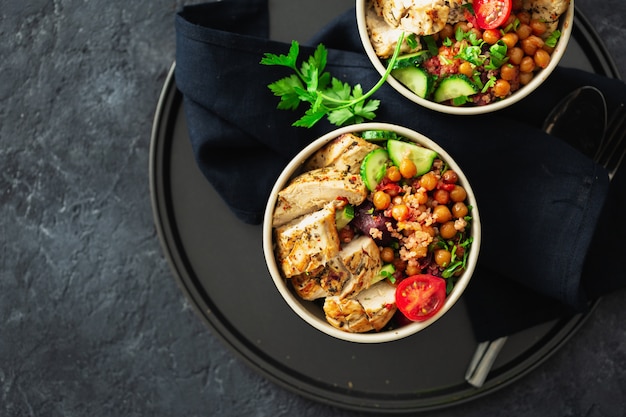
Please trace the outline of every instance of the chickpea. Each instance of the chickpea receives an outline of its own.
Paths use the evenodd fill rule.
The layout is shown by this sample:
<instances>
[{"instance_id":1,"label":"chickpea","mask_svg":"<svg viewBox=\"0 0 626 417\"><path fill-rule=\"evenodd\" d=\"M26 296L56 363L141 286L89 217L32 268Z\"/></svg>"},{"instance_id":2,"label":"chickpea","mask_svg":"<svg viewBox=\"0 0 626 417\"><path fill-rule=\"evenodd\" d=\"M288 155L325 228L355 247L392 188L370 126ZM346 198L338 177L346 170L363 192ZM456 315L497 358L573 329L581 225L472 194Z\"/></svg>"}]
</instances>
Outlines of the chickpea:
<instances>
[{"instance_id":1,"label":"chickpea","mask_svg":"<svg viewBox=\"0 0 626 417\"><path fill-rule=\"evenodd\" d=\"M405 272L407 276L411 276L419 274L421 272L418 266L416 265L408 265L406 268Z\"/></svg>"},{"instance_id":2,"label":"chickpea","mask_svg":"<svg viewBox=\"0 0 626 417\"><path fill-rule=\"evenodd\" d=\"M543 39L535 35L531 35L521 41L521 46L525 54L529 56L533 56L537 50L543 47L544 43Z\"/></svg>"},{"instance_id":3,"label":"chickpea","mask_svg":"<svg viewBox=\"0 0 626 417\"><path fill-rule=\"evenodd\" d=\"M391 214L393 218L397 221L403 221L407 220L410 214L410 212L409 207L405 204L396 204L398 205L394 205L391 209Z\"/></svg>"},{"instance_id":4,"label":"chickpea","mask_svg":"<svg viewBox=\"0 0 626 417\"><path fill-rule=\"evenodd\" d=\"M443 205L447 204L450 200L449 192L446 190L442 189L438 189L433 193L433 197L435 201L441 205Z\"/></svg>"},{"instance_id":5,"label":"chickpea","mask_svg":"<svg viewBox=\"0 0 626 417\"><path fill-rule=\"evenodd\" d=\"M386 176L389 180L393 182L397 182L401 180L402 177L400 171L398 167L394 165L393 165L388 168L386 172Z\"/></svg>"},{"instance_id":6,"label":"chickpea","mask_svg":"<svg viewBox=\"0 0 626 417\"><path fill-rule=\"evenodd\" d=\"M454 220L453 222L452 220L445 223L440 226L439 231L440 236L444 239L450 239L454 237L457 233L457 231L454 226Z\"/></svg>"},{"instance_id":7,"label":"chickpea","mask_svg":"<svg viewBox=\"0 0 626 417\"><path fill-rule=\"evenodd\" d=\"M438 223L442 224L447 222L451 220L452 218L452 214L449 208L445 205L437 205L433 210L433 216Z\"/></svg>"},{"instance_id":8,"label":"chickpea","mask_svg":"<svg viewBox=\"0 0 626 417\"><path fill-rule=\"evenodd\" d=\"M525 85L527 85L534 77L534 73L532 72L521 72L519 78L520 84Z\"/></svg>"},{"instance_id":9,"label":"chickpea","mask_svg":"<svg viewBox=\"0 0 626 417\"><path fill-rule=\"evenodd\" d=\"M547 26L545 22L538 20L534 19L532 20L531 20L529 25L530 25L533 34L539 36L543 35L547 30Z\"/></svg>"},{"instance_id":10,"label":"chickpea","mask_svg":"<svg viewBox=\"0 0 626 417\"><path fill-rule=\"evenodd\" d=\"M509 64L506 64L501 67L500 71L500 75L503 80L511 81L516 79L519 71L517 67L513 65Z\"/></svg>"},{"instance_id":11,"label":"chickpea","mask_svg":"<svg viewBox=\"0 0 626 417\"><path fill-rule=\"evenodd\" d=\"M441 267L446 267L450 264L451 260L451 252L445 249L438 249L434 251L434 259L437 265Z\"/></svg>"},{"instance_id":12,"label":"chickpea","mask_svg":"<svg viewBox=\"0 0 626 417\"><path fill-rule=\"evenodd\" d=\"M428 253L428 247L426 246L419 246L413 249L413 250L415 253L417 258L421 258L426 256Z\"/></svg>"},{"instance_id":13,"label":"chickpea","mask_svg":"<svg viewBox=\"0 0 626 417\"><path fill-rule=\"evenodd\" d=\"M507 50L507 55L509 58L509 63L515 65L519 66L524 56L524 54L523 50L519 47L516 46Z\"/></svg>"},{"instance_id":14,"label":"chickpea","mask_svg":"<svg viewBox=\"0 0 626 417\"><path fill-rule=\"evenodd\" d=\"M508 32L501 37L502 42L506 45L508 49L512 49L517 44L519 40L519 36L514 32Z\"/></svg>"},{"instance_id":15,"label":"chickpea","mask_svg":"<svg viewBox=\"0 0 626 417\"><path fill-rule=\"evenodd\" d=\"M441 31L439 32L440 38L444 39L448 38L453 39L454 37L455 31L454 33L454 28L451 24L447 23Z\"/></svg>"},{"instance_id":16,"label":"chickpea","mask_svg":"<svg viewBox=\"0 0 626 417\"><path fill-rule=\"evenodd\" d=\"M436 232L433 226L423 226L422 229L423 232L428 233L431 237L435 237L436 233Z\"/></svg>"},{"instance_id":17,"label":"chickpea","mask_svg":"<svg viewBox=\"0 0 626 417\"><path fill-rule=\"evenodd\" d=\"M471 29L466 21L459 21L461 22L457 22L454 26L454 34L459 29L464 33L468 32Z\"/></svg>"},{"instance_id":18,"label":"chickpea","mask_svg":"<svg viewBox=\"0 0 626 417\"><path fill-rule=\"evenodd\" d=\"M522 60L519 66L520 71L523 73L529 73L533 72L536 66L533 58L529 56L525 56Z\"/></svg>"},{"instance_id":19,"label":"chickpea","mask_svg":"<svg viewBox=\"0 0 626 417\"><path fill-rule=\"evenodd\" d=\"M394 250L390 247L383 247L381 251L381 260L386 263L391 263L393 262L395 258L395 254Z\"/></svg>"},{"instance_id":20,"label":"chickpea","mask_svg":"<svg viewBox=\"0 0 626 417\"><path fill-rule=\"evenodd\" d=\"M500 31L496 29L488 29L483 32L483 36L482 39L487 43L492 45L496 43L501 37Z\"/></svg>"},{"instance_id":21,"label":"chickpea","mask_svg":"<svg viewBox=\"0 0 626 417\"><path fill-rule=\"evenodd\" d=\"M503 27L507 27L514 24L514 23L517 18L514 14L510 14L509 16L502 26Z\"/></svg>"},{"instance_id":22,"label":"chickpea","mask_svg":"<svg viewBox=\"0 0 626 417\"><path fill-rule=\"evenodd\" d=\"M501 79L497 79L493 88L493 93L498 97L506 97L510 92L511 87L509 82L507 80Z\"/></svg>"},{"instance_id":23,"label":"chickpea","mask_svg":"<svg viewBox=\"0 0 626 417\"><path fill-rule=\"evenodd\" d=\"M380 190L378 190L373 194L372 201L374 205L377 210L384 210L388 208L391 202L391 196L385 192Z\"/></svg>"},{"instance_id":24,"label":"chickpea","mask_svg":"<svg viewBox=\"0 0 626 417\"><path fill-rule=\"evenodd\" d=\"M483 37L483 33L479 28L473 27L468 30L477 38L475 39L480 39Z\"/></svg>"},{"instance_id":25,"label":"chickpea","mask_svg":"<svg viewBox=\"0 0 626 417\"><path fill-rule=\"evenodd\" d=\"M451 210L452 216L455 218L463 218L468 215L469 211L467 206L466 206L464 202L457 202L452 206Z\"/></svg>"},{"instance_id":26,"label":"chickpea","mask_svg":"<svg viewBox=\"0 0 626 417\"><path fill-rule=\"evenodd\" d=\"M428 194L424 192L419 192L419 191L415 193L415 202L419 205L421 206L426 204L428 201Z\"/></svg>"},{"instance_id":27,"label":"chickpea","mask_svg":"<svg viewBox=\"0 0 626 417\"><path fill-rule=\"evenodd\" d=\"M429 171L429 172L425 174L421 177L418 184L428 191L432 191L436 186L438 181L436 174L432 171Z\"/></svg>"},{"instance_id":28,"label":"chickpea","mask_svg":"<svg viewBox=\"0 0 626 417\"><path fill-rule=\"evenodd\" d=\"M518 27L515 32L518 36L519 40L523 40L529 37L532 33L532 28L527 24L521 23Z\"/></svg>"},{"instance_id":29,"label":"chickpea","mask_svg":"<svg viewBox=\"0 0 626 417\"><path fill-rule=\"evenodd\" d=\"M465 189L461 186L460 185L456 185L453 190L450 191L450 199L454 202L461 202L465 201L467 197L467 193Z\"/></svg>"},{"instance_id":30,"label":"chickpea","mask_svg":"<svg viewBox=\"0 0 626 417\"><path fill-rule=\"evenodd\" d=\"M402 177L407 178L411 178L416 175L417 171L417 169L414 162L410 159L406 158L407 159L403 159L400 163L399 170Z\"/></svg>"},{"instance_id":31,"label":"chickpea","mask_svg":"<svg viewBox=\"0 0 626 417\"><path fill-rule=\"evenodd\" d=\"M459 178L457 173L453 170L449 169L442 174L442 180L446 183L450 184L454 184L458 182Z\"/></svg>"},{"instance_id":32,"label":"chickpea","mask_svg":"<svg viewBox=\"0 0 626 417\"><path fill-rule=\"evenodd\" d=\"M524 11L520 11L516 16L519 21L523 24L529 25L531 21L531 16L529 12Z\"/></svg>"},{"instance_id":33,"label":"chickpea","mask_svg":"<svg viewBox=\"0 0 626 417\"><path fill-rule=\"evenodd\" d=\"M546 51L542 49L538 49L533 56L534 62L537 66L541 68L545 68L549 65L551 57L549 53Z\"/></svg>"},{"instance_id":34,"label":"chickpea","mask_svg":"<svg viewBox=\"0 0 626 417\"><path fill-rule=\"evenodd\" d=\"M460 73L470 77L473 75L474 71L472 64L467 61L463 61L459 66L458 70L459 72Z\"/></svg>"}]
</instances>

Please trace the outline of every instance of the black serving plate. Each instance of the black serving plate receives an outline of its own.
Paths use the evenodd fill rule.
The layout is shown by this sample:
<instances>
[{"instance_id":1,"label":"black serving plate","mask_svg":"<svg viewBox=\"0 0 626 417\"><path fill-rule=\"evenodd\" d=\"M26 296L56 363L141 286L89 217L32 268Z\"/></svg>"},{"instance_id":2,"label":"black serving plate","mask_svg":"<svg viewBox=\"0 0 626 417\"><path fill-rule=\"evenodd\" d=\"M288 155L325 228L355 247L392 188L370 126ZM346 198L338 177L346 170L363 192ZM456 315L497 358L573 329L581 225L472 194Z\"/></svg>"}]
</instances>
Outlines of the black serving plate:
<instances>
[{"instance_id":1,"label":"black serving plate","mask_svg":"<svg viewBox=\"0 0 626 417\"><path fill-rule=\"evenodd\" d=\"M414 412L443 408L479 398L516 381L547 359L563 345L591 313L545 323L509 337L484 385L476 389L464 381L464 374L477 346L463 298L439 321L422 332L399 341L381 344L357 344L334 339L311 327L290 310L277 291L267 270L263 256L261 227L246 225L235 218L196 166L189 141L181 94L176 88L172 66L159 102L154 123L150 159L151 192L155 222L163 248L179 284L199 314L217 336L253 368L273 381L300 395L335 406L359 411ZM588 21L577 11L573 35L562 64L618 78L614 64Z\"/></svg>"}]
</instances>

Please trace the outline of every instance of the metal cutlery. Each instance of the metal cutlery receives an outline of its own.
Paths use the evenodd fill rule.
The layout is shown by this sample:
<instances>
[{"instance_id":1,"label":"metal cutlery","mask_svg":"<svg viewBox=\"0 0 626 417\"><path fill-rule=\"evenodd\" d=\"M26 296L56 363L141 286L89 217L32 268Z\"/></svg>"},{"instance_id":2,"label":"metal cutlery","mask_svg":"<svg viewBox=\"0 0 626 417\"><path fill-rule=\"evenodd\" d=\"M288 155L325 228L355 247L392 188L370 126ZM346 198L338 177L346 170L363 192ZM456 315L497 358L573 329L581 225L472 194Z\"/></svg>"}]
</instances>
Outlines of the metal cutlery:
<instances>
[{"instance_id":1,"label":"metal cutlery","mask_svg":"<svg viewBox=\"0 0 626 417\"><path fill-rule=\"evenodd\" d=\"M599 163L606 167L609 171L609 178L612 178L623 160L626 153L626 112L623 105L614 112L607 126L607 106L603 95L597 88L590 86L583 86L573 91L557 104L545 119L543 126L544 131L565 141ZM508 337L504 336L493 340L479 343L471 360L465 375L466 382L479 389L484 383Z\"/></svg>"}]
</instances>

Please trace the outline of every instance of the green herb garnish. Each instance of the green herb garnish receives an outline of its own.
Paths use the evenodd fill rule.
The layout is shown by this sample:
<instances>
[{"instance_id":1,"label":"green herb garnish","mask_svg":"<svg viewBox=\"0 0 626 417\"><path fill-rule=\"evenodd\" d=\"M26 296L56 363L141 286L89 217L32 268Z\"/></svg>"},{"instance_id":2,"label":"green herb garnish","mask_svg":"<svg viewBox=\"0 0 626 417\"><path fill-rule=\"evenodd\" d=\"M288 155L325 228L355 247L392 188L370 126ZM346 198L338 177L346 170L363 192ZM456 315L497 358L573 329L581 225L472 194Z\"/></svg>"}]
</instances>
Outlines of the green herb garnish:
<instances>
[{"instance_id":1,"label":"green herb garnish","mask_svg":"<svg viewBox=\"0 0 626 417\"><path fill-rule=\"evenodd\" d=\"M291 69L296 73L268 85L269 89L280 98L277 108L283 110L296 110L302 102L309 105L302 117L293 123L293 126L310 128L326 116L329 122L337 126L360 123L366 119L372 120L380 104L379 100L368 100L385 82L394 65L389 65L380 80L368 92L364 93L359 83L353 87L332 76L325 71L328 51L323 44L319 44L313 54L298 67L299 43L293 40L287 55L280 55L265 53L260 63L264 65L284 66ZM390 62L395 64L405 34L401 34Z\"/></svg>"},{"instance_id":2,"label":"green herb garnish","mask_svg":"<svg viewBox=\"0 0 626 417\"><path fill-rule=\"evenodd\" d=\"M550 34L546 39L545 41L545 45L551 47L555 47L562 33L558 30L556 30Z\"/></svg>"}]
</instances>

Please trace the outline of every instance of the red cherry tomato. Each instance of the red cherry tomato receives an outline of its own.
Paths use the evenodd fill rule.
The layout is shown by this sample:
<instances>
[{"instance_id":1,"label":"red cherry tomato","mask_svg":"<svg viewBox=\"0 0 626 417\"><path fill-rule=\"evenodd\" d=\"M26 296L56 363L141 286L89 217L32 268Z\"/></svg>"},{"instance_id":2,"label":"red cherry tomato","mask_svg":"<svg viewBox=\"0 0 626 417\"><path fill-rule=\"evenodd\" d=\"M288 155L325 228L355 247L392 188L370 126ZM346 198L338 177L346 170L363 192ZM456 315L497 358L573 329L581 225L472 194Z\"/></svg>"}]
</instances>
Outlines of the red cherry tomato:
<instances>
[{"instance_id":1,"label":"red cherry tomato","mask_svg":"<svg viewBox=\"0 0 626 417\"><path fill-rule=\"evenodd\" d=\"M398 285L396 289L396 304L399 310L409 319L413 321L423 321L435 315L441 308L445 302L446 294L446 281L442 278L427 274L420 274L408 277L402 280Z\"/></svg>"},{"instance_id":2,"label":"red cherry tomato","mask_svg":"<svg viewBox=\"0 0 626 417\"><path fill-rule=\"evenodd\" d=\"M478 26L483 29L493 29L499 27L507 20L510 15L512 7L512 0L473 0L473 7Z\"/></svg>"}]
</instances>

